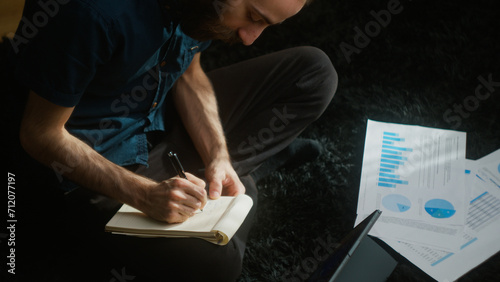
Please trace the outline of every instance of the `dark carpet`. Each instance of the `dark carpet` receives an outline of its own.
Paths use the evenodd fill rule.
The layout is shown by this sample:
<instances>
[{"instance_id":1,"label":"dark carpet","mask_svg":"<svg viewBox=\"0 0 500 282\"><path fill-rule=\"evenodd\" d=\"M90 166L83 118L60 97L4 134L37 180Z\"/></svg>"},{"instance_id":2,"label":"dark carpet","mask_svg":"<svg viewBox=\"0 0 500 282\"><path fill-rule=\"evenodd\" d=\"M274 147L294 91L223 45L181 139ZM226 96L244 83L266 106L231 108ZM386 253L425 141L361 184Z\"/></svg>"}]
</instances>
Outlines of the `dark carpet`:
<instances>
[{"instance_id":1,"label":"dark carpet","mask_svg":"<svg viewBox=\"0 0 500 282\"><path fill-rule=\"evenodd\" d=\"M459 130L468 132L467 155L468 159L477 159L500 148L500 73L499 6L495 0L460 1L382 0L316 0L295 17L278 26L269 28L252 47L232 46L214 43L203 57L203 64L207 70L292 46L309 45L318 47L328 54L339 74L339 88L333 101L321 118L304 132L302 136L320 141L326 149L317 161L292 169L281 169L259 182L259 207L245 257L241 281L301 281L307 279L318 263L314 258L314 249L331 252L335 244L353 227L356 211L367 119ZM500 253L464 276L459 281L500 281ZM400 262L388 281L432 281L432 279L405 259L393 253ZM489 86L490 95L477 96L475 90L481 78L495 82ZM49 254L40 254L42 260L48 260ZM381 16L388 15L381 10L390 10L390 18ZM375 25L377 16L380 23Z\"/></svg>"},{"instance_id":2,"label":"dark carpet","mask_svg":"<svg viewBox=\"0 0 500 282\"><path fill-rule=\"evenodd\" d=\"M327 150L318 160L295 169L277 171L259 183L259 207L247 251L241 281L300 281L308 277L317 265L313 251L319 248L326 251L352 228L355 219L367 119L467 131L467 159L477 159L500 148L500 39L499 4L495 1L419 1L317 0L298 15L279 26L270 28L252 47L213 45L204 58L204 65L209 69L284 48L301 45L312 45L320 48L328 54L339 74L339 87L332 103L322 117L301 136L319 140ZM460 281L500 281L500 253L460 279ZM433 280L405 259L393 253L400 262L388 281L429 281ZM497 82L488 97L476 96L475 89L480 83L479 76ZM382 15L389 8L394 12L377 26L373 22L376 14ZM365 37L359 35L358 29L364 31Z\"/></svg>"}]
</instances>

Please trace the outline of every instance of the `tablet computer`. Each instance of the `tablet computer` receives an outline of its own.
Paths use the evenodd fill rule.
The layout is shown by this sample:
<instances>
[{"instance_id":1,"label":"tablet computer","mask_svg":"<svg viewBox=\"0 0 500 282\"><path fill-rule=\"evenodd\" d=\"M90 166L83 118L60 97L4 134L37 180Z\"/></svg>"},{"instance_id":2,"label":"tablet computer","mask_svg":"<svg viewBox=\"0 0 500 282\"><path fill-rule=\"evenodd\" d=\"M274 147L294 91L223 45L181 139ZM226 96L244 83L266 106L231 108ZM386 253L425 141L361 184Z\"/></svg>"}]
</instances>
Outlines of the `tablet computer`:
<instances>
[{"instance_id":1,"label":"tablet computer","mask_svg":"<svg viewBox=\"0 0 500 282\"><path fill-rule=\"evenodd\" d=\"M377 281L385 281L392 272L397 264L397 261L392 258L387 252L368 236L368 233L380 216L381 211L376 210L359 224L343 238L340 244L326 260L322 262L318 268L311 276L308 281L335 281L339 282L344 281L368 281L372 282Z\"/></svg>"}]
</instances>

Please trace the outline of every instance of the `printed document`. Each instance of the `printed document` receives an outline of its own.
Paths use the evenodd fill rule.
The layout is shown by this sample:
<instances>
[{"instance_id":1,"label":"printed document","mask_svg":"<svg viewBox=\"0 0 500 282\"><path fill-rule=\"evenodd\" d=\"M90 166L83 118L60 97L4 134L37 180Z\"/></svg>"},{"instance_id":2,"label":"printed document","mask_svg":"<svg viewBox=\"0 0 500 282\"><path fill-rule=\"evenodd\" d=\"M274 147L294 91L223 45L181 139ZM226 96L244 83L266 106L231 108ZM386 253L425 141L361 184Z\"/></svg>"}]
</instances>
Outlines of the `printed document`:
<instances>
[{"instance_id":1,"label":"printed document","mask_svg":"<svg viewBox=\"0 0 500 282\"><path fill-rule=\"evenodd\" d=\"M413 219L428 223L464 225L466 213L464 175L465 164L466 134L462 132L406 125L377 122L369 120L366 135L358 207L358 214L368 214L377 209L383 210L383 216L388 216L405 219Z\"/></svg>"},{"instance_id":2,"label":"printed document","mask_svg":"<svg viewBox=\"0 0 500 282\"><path fill-rule=\"evenodd\" d=\"M500 251L500 242L497 235L500 234L500 194L496 187L481 177L478 172L486 167L491 167L491 163L496 163L497 169L500 164L500 149L494 153L484 158L477 161L467 161L467 168L465 171L467 187L470 193L468 214L466 228L462 235L462 240L460 249L455 252L448 252L435 248L388 239L383 239L387 244L429 275L439 281L452 281L456 280L495 254ZM491 173L495 170L489 170Z\"/></svg>"},{"instance_id":3,"label":"printed document","mask_svg":"<svg viewBox=\"0 0 500 282\"><path fill-rule=\"evenodd\" d=\"M449 251L459 250L468 209L464 175L465 165L466 134L462 132L409 125L386 123L368 120L357 212L358 214L357 223L376 209L382 210L382 215L369 234L385 239L390 239L440 248Z\"/></svg>"}]
</instances>

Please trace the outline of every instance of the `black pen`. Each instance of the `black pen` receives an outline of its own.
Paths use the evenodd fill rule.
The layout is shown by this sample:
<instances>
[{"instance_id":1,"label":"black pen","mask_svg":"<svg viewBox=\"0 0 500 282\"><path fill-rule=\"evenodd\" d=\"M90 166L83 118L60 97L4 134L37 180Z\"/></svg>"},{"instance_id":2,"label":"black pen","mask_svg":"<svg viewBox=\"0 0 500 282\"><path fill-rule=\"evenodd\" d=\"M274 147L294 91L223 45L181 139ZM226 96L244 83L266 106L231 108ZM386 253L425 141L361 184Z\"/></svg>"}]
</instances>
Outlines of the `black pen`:
<instances>
[{"instance_id":1,"label":"black pen","mask_svg":"<svg viewBox=\"0 0 500 282\"><path fill-rule=\"evenodd\" d=\"M183 168L182 165L179 160L176 153L170 152L169 151L168 155L171 162L179 177L186 179L187 179Z\"/></svg>"},{"instance_id":2,"label":"black pen","mask_svg":"<svg viewBox=\"0 0 500 282\"><path fill-rule=\"evenodd\" d=\"M168 154L169 158L177 173L179 177L186 179L187 179L185 172L176 153L170 152ZM198 211L203 212L203 208Z\"/></svg>"}]
</instances>

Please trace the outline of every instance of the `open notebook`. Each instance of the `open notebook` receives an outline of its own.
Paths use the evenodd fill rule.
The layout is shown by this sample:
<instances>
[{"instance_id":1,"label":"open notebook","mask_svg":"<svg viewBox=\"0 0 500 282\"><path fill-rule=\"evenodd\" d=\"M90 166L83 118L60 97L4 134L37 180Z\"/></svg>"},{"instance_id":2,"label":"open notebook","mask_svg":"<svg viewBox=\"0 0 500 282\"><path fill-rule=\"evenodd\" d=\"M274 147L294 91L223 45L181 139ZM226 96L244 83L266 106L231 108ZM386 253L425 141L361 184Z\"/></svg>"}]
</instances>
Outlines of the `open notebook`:
<instances>
[{"instance_id":1,"label":"open notebook","mask_svg":"<svg viewBox=\"0 0 500 282\"><path fill-rule=\"evenodd\" d=\"M234 197L223 196L216 200L209 200L203 210L182 223L170 224L154 220L138 210L125 204L117 212L106 225L105 230L117 234L145 237L155 237L186 238L191 237L203 239L215 244L226 245L242 224L250 210L253 204L252 199L246 195L242 194Z\"/></svg>"}]
</instances>

